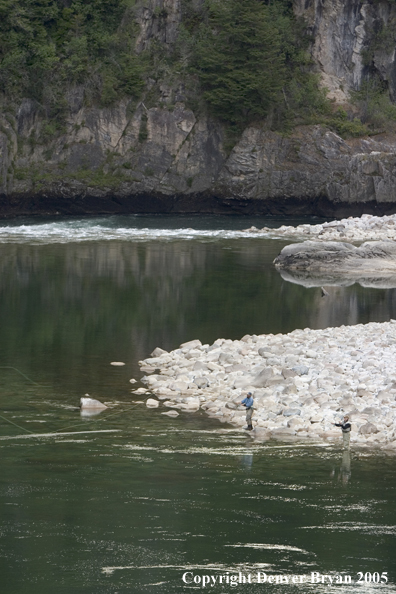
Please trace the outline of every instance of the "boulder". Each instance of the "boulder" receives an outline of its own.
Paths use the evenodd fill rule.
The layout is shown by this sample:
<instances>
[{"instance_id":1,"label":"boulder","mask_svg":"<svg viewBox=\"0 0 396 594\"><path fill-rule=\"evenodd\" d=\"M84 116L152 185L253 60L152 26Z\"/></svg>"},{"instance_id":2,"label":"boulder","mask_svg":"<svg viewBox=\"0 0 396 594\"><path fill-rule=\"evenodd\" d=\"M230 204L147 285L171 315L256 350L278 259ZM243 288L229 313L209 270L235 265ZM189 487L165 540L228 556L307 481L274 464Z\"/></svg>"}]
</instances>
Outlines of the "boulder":
<instances>
[{"instance_id":1,"label":"boulder","mask_svg":"<svg viewBox=\"0 0 396 594\"><path fill-rule=\"evenodd\" d=\"M258 427L256 426L253 432L252 432L248 435L251 435L255 440L260 441L267 441L272 438L271 437L271 431L263 427Z\"/></svg>"},{"instance_id":2,"label":"boulder","mask_svg":"<svg viewBox=\"0 0 396 594\"><path fill-rule=\"evenodd\" d=\"M288 417L301 415L301 410L296 408L288 408L283 411L283 416Z\"/></svg>"},{"instance_id":3,"label":"boulder","mask_svg":"<svg viewBox=\"0 0 396 594\"><path fill-rule=\"evenodd\" d=\"M219 356L219 363L223 365L226 363L230 364L234 363L234 357L231 353L225 352L221 352Z\"/></svg>"},{"instance_id":4,"label":"boulder","mask_svg":"<svg viewBox=\"0 0 396 594\"><path fill-rule=\"evenodd\" d=\"M287 422L287 426L297 431L305 429L306 427L305 423L301 418L297 417L293 417Z\"/></svg>"},{"instance_id":5,"label":"boulder","mask_svg":"<svg viewBox=\"0 0 396 594\"><path fill-rule=\"evenodd\" d=\"M146 406L150 408L158 408L159 406L159 401L151 398L148 398L146 402Z\"/></svg>"},{"instance_id":6,"label":"boulder","mask_svg":"<svg viewBox=\"0 0 396 594\"><path fill-rule=\"evenodd\" d=\"M378 428L373 424L371 423L365 423L367 424L361 426L359 432L360 434L364 435L368 435L375 434L379 432Z\"/></svg>"},{"instance_id":7,"label":"boulder","mask_svg":"<svg viewBox=\"0 0 396 594\"><path fill-rule=\"evenodd\" d=\"M362 398L366 398L366 399L370 397L371 395L371 393L366 389L361 388L357 390L356 395L357 397Z\"/></svg>"},{"instance_id":8,"label":"boulder","mask_svg":"<svg viewBox=\"0 0 396 594\"><path fill-rule=\"evenodd\" d=\"M150 357L154 357L155 358L159 357L164 354L166 354L169 352L159 347L156 347L152 352L150 355Z\"/></svg>"},{"instance_id":9,"label":"boulder","mask_svg":"<svg viewBox=\"0 0 396 594\"><path fill-rule=\"evenodd\" d=\"M381 413L382 412L378 409L374 407L369 407L371 406L367 407L361 411L361 414L363 414L375 416L379 416Z\"/></svg>"},{"instance_id":10,"label":"boulder","mask_svg":"<svg viewBox=\"0 0 396 594\"><path fill-rule=\"evenodd\" d=\"M232 372L242 371L243 373L247 373L248 371L248 367L242 364L238 363L236 364L230 365L224 368L227 373L234 373Z\"/></svg>"},{"instance_id":11,"label":"boulder","mask_svg":"<svg viewBox=\"0 0 396 594\"><path fill-rule=\"evenodd\" d=\"M252 380L251 376L243 376L241 377L237 377L234 382L233 387L236 389L244 389L251 385Z\"/></svg>"},{"instance_id":12,"label":"boulder","mask_svg":"<svg viewBox=\"0 0 396 594\"><path fill-rule=\"evenodd\" d=\"M171 383L169 387L171 390L176 391L184 392L188 389L188 385L187 382L183 381L179 380L181 381L176 381Z\"/></svg>"},{"instance_id":13,"label":"boulder","mask_svg":"<svg viewBox=\"0 0 396 594\"><path fill-rule=\"evenodd\" d=\"M180 345L180 348L189 350L193 348L201 347L202 345L201 341L197 339L196 340L192 340L184 343Z\"/></svg>"},{"instance_id":14,"label":"boulder","mask_svg":"<svg viewBox=\"0 0 396 594\"><path fill-rule=\"evenodd\" d=\"M170 417L175 417L179 416L179 413L175 410L171 410L169 411L160 413L163 415Z\"/></svg>"},{"instance_id":15,"label":"boulder","mask_svg":"<svg viewBox=\"0 0 396 594\"><path fill-rule=\"evenodd\" d=\"M185 399L185 402L183 402L181 408L186 411L195 411L199 410L200 405L200 401L199 398L189 397Z\"/></svg>"},{"instance_id":16,"label":"boulder","mask_svg":"<svg viewBox=\"0 0 396 594\"><path fill-rule=\"evenodd\" d=\"M292 368L292 370L299 376L306 375L309 373L309 369L307 366L303 365L297 365Z\"/></svg>"},{"instance_id":17,"label":"boulder","mask_svg":"<svg viewBox=\"0 0 396 594\"><path fill-rule=\"evenodd\" d=\"M209 386L209 382L208 378L203 376L204 377L199 377L194 379L193 383L200 389L205 388Z\"/></svg>"},{"instance_id":18,"label":"boulder","mask_svg":"<svg viewBox=\"0 0 396 594\"><path fill-rule=\"evenodd\" d=\"M270 357L274 354L272 352L267 349L269 348L263 347L262 347L258 349L258 353L261 357L266 358Z\"/></svg>"},{"instance_id":19,"label":"boulder","mask_svg":"<svg viewBox=\"0 0 396 594\"><path fill-rule=\"evenodd\" d=\"M306 241L285 246L274 261L275 267L280 270L284 279L305 286L342 285L347 286L357 282L365 286L370 286L380 288L389 288L396 287L396 241L368 241L357 247L351 244L337 241Z\"/></svg>"},{"instance_id":20,"label":"boulder","mask_svg":"<svg viewBox=\"0 0 396 594\"><path fill-rule=\"evenodd\" d=\"M83 410L91 409L102 410L108 408L108 407L98 400L85 396L87 397L81 397L80 400L80 409Z\"/></svg>"},{"instance_id":21,"label":"boulder","mask_svg":"<svg viewBox=\"0 0 396 594\"><path fill-rule=\"evenodd\" d=\"M258 374L253 377L251 381L251 385L256 387L259 388L264 388L269 386L270 384L270 380L274 378L274 373L272 368L270 367L266 367L268 368L263 368Z\"/></svg>"},{"instance_id":22,"label":"boulder","mask_svg":"<svg viewBox=\"0 0 396 594\"><path fill-rule=\"evenodd\" d=\"M241 339L242 342L249 342L251 338L251 336L249 335L244 335Z\"/></svg>"},{"instance_id":23,"label":"boulder","mask_svg":"<svg viewBox=\"0 0 396 594\"><path fill-rule=\"evenodd\" d=\"M159 383L159 381L158 376L154 375L153 375L146 378L142 378L141 382L147 384L148 388L152 389L153 387ZM164 378L160 377L160 381L161 380Z\"/></svg>"},{"instance_id":24,"label":"boulder","mask_svg":"<svg viewBox=\"0 0 396 594\"><path fill-rule=\"evenodd\" d=\"M203 362L198 360L194 363L193 368L194 371L207 371L208 369L207 365Z\"/></svg>"},{"instance_id":25,"label":"boulder","mask_svg":"<svg viewBox=\"0 0 396 594\"><path fill-rule=\"evenodd\" d=\"M164 386L156 387L155 392L158 398L163 399L165 399L169 397L174 396L174 391Z\"/></svg>"}]
</instances>

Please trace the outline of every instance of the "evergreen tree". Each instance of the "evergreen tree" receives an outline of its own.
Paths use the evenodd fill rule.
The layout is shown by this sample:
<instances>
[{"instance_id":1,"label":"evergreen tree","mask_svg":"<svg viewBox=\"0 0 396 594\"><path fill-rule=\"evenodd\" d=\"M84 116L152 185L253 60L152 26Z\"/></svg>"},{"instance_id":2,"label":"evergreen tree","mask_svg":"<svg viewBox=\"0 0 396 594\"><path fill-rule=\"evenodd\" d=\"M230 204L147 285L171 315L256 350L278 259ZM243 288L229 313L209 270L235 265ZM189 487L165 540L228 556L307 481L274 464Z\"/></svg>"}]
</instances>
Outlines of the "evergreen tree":
<instances>
[{"instance_id":1,"label":"evergreen tree","mask_svg":"<svg viewBox=\"0 0 396 594\"><path fill-rule=\"evenodd\" d=\"M204 96L215 116L233 124L243 124L253 119L265 117L272 106L276 103L286 78L285 58L282 52L282 40L278 30L274 24L269 7L259 0L208 0L208 11L206 23L202 24L198 33L193 64L193 69L198 75L204 92Z\"/></svg>"}]
</instances>

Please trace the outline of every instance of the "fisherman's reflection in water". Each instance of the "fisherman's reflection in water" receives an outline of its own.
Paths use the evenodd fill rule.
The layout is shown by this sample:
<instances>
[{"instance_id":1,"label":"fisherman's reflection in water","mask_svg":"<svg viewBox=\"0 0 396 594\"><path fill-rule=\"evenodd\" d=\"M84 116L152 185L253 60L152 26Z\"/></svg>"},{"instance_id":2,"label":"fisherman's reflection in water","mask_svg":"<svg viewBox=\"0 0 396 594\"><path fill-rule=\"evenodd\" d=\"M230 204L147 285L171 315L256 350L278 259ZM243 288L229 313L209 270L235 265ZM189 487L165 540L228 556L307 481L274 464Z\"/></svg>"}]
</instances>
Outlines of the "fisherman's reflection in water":
<instances>
[{"instance_id":1,"label":"fisherman's reflection in water","mask_svg":"<svg viewBox=\"0 0 396 594\"><path fill-rule=\"evenodd\" d=\"M335 478L336 477L338 481L342 482L344 484L348 484L350 480L351 476L351 455L349 450L344 450L342 456L340 469L338 475L335 469L331 472L331 476Z\"/></svg>"},{"instance_id":2,"label":"fisherman's reflection in water","mask_svg":"<svg viewBox=\"0 0 396 594\"><path fill-rule=\"evenodd\" d=\"M349 482L351 475L351 458L350 451L348 450L344 450L343 452L339 477L342 482L342 483L346 484Z\"/></svg>"},{"instance_id":3,"label":"fisherman's reflection in water","mask_svg":"<svg viewBox=\"0 0 396 594\"><path fill-rule=\"evenodd\" d=\"M253 453L247 453L243 455L241 459L241 464L242 468L246 471L250 471L252 467L253 461Z\"/></svg>"}]
</instances>

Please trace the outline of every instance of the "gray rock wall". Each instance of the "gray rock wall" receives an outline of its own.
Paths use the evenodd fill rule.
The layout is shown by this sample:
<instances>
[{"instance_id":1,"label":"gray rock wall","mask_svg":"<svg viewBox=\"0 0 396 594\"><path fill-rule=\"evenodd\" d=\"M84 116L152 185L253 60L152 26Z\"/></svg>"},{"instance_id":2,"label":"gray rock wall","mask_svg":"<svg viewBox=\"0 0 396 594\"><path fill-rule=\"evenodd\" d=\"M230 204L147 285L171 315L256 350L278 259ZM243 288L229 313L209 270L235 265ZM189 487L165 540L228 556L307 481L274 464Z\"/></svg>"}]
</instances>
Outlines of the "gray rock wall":
<instances>
[{"instance_id":1,"label":"gray rock wall","mask_svg":"<svg viewBox=\"0 0 396 594\"><path fill-rule=\"evenodd\" d=\"M388 1L370 2L358 0L294 0L294 10L296 15L304 19L313 38L312 49L312 56L321 74L323 85L329 89L329 97L340 103L348 101L350 91L355 91L359 89L364 75L368 68L368 61L372 60L371 67L374 67L384 81L388 83L392 99L396 100L395 43L374 43L376 34L381 30L394 26L396 19L396 5Z\"/></svg>"}]
</instances>

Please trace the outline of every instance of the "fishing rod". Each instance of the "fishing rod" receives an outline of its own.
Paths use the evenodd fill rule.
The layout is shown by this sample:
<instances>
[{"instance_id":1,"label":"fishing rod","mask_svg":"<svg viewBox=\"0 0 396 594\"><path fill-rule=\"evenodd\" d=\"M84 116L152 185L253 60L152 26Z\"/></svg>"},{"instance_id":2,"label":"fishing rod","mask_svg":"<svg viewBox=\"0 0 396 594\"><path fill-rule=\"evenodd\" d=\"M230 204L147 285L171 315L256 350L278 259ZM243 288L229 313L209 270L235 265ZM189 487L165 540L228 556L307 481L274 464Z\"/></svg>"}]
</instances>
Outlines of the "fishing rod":
<instances>
[{"instance_id":1,"label":"fishing rod","mask_svg":"<svg viewBox=\"0 0 396 594\"><path fill-rule=\"evenodd\" d=\"M43 387L43 385L33 381L33 380L23 373L18 369L12 366L0 366L0 369L11 369L17 372L18 373L33 384L40 387Z\"/></svg>"},{"instance_id":2,"label":"fishing rod","mask_svg":"<svg viewBox=\"0 0 396 594\"><path fill-rule=\"evenodd\" d=\"M92 420L91 422L95 422L107 420L108 418L116 416L129 411L132 407L136 406L141 403L145 403L151 395L148 395L144 400L138 403L133 403L127 408L123 409L119 409L115 412L104 417ZM39 437L41 435L29 430L19 425L7 418L0 414L0 418L24 431L25 431L31 434L35 434ZM81 425L85 423L85 421L80 421L72 425L65 426L60 429L53 431L54 434L62 432L68 429L76 427Z\"/></svg>"},{"instance_id":3,"label":"fishing rod","mask_svg":"<svg viewBox=\"0 0 396 594\"><path fill-rule=\"evenodd\" d=\"M138 403L134 403L127 408L129 409L119 409L115 412L104 417L92 420L91 422L96 422L106 420L111 417L116 416L125 412L128 412L132 407L137 406ZM35 382L30 378L18 369L12 366L0 366L0 369L11 369L15 371L36 386L43 387L43 385ZM33 434L38 432L31 431L21 426L0 414L0 418L9 423L28 433ZM54 433L58 433L63 431L67 429L82 425L86 421L79 421L78 423L64 427L53 432ZM141 403L145 403L151 395L148 395Z\"/></svg>"},{"instance_id":4,"label":"fishing rod","mask_svg":"<svg viewBox=\"0 0 396 594\"><path fill-rule=\"evenodd\" d=\"M150 396L149 394L143 401L136 403L132 403L128 408L124 409L119 409L115 412L106 416L101 418L94 419L93 418L91 422L96 422L104 420L106 420L111 417L116 416L125 412L128 412L131 408L132 407L136 406L141 403L145 403L148 399ZM56 433L71 428L78 426L84 423L86 421L79 421L81 422L71 425L67 426L53 432Z\"/></svg>"}]
</instances>

